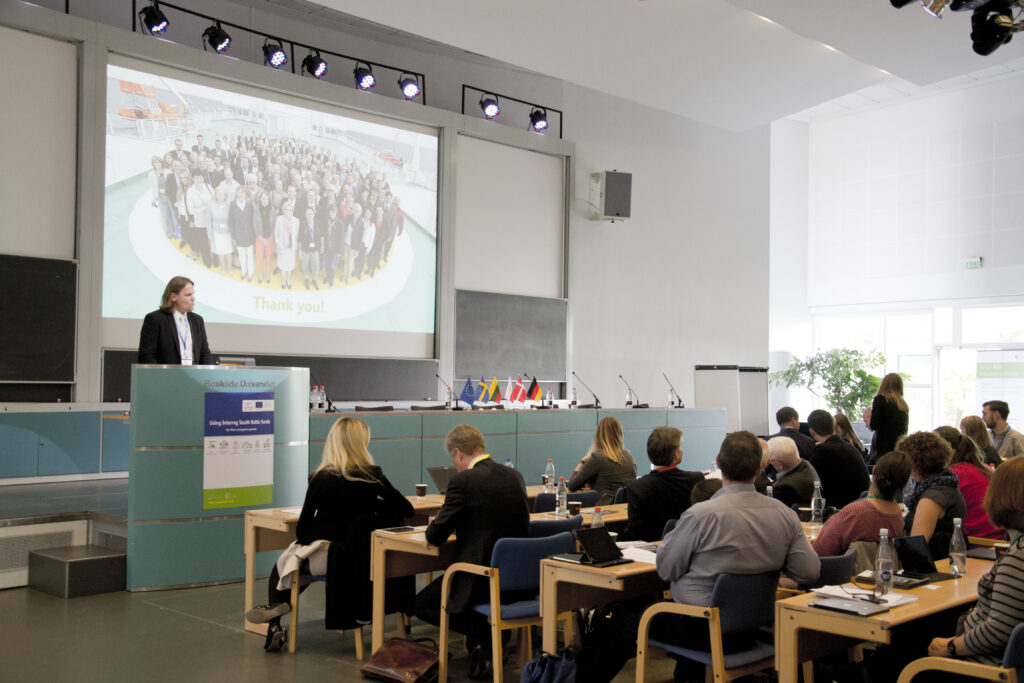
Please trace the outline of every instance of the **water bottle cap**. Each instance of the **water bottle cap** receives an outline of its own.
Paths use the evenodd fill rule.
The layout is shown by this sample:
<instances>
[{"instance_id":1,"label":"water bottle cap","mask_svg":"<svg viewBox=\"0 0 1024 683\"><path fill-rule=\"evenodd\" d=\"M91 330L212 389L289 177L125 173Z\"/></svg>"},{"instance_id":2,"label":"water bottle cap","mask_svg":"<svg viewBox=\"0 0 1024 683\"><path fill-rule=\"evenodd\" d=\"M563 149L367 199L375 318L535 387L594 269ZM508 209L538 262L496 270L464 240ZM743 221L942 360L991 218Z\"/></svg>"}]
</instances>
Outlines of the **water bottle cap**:
<instances>
[{"instance_id":1,"label":"water bottle cap","mask_svg":"<svg viewBox=\"0 0 1024 683\"><path fill-rule=\"evenodd\" d=\"M880 537L887 537L888 535L888 529L884 528L879 528L879 533Z\"/></svg>"},{"instance_id":2,"label":"water bottle cap","mask_svg":"<svg viewBox=\"0 0 1024 683\"><path fill-rule=\"evenodd\" d=\"M553 459L549 458L548 461L549 463L553 462Z\"/></svg>"},{"instance_id":3,"label":"water bottle cap","mask_svg":"<svg viewBox=\"0 0 1024 683\"><path fill-rule=\"evenodd\" d=\"M594 510L595 514L602 511L601 507L597 506L595 506Z\"/></svg>"},{"instance_id":4,"label":"water bottle cap","mask_svg":"<svg viewBox=\"0 0 1024 683\"><path fill-rule=\"evenodd\" d=\"M564 476L559 476L559 482L564 481Z\"/></svg>"}]
</instances>

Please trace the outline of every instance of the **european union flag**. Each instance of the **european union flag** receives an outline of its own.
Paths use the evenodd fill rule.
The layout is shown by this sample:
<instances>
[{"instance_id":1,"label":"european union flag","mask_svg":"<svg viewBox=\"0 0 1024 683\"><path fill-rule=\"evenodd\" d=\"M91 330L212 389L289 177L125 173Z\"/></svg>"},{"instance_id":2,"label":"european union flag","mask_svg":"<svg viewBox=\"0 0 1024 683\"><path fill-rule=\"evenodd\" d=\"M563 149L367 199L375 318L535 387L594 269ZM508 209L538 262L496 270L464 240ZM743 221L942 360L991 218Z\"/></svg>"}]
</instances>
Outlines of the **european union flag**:
<instances>
[{"instance_id":1,"label":"european union flag","mask_svg":"<svg viewBox=\"0 0 1024 683\"><path fill-rule=\"evenodd\" d=\"M471 379L467 378L466 383L460 395L459 399L464 402L472 405L476 396Z\"/></svg>"}]
</instances>

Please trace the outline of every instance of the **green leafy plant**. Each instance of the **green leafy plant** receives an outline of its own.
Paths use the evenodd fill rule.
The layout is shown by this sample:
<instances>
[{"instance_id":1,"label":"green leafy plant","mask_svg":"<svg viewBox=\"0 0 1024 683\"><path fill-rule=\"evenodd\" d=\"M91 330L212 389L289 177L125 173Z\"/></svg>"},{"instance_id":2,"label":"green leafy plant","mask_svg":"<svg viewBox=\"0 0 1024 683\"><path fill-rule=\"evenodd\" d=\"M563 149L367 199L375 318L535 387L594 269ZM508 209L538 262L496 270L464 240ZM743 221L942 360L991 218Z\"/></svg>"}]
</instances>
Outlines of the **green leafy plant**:
<instances>
[{"instance_id":1,"label":"green leafy plant","mask_svg":"<svg viewBox=\"0 0 1024 683\"><path fill-rule=\"evenodd\" d=\"M771 374L771 381L776 386L784 385L788 387L797 386L804 387L826 402L830 409L846 414L853 421L859 420L864 409L869 406L880 385L880 377L869 373L869 369L884 366L885 356L877 351L866 352L843 348L820 352L803 360L794 357L787 369Z\"/></svg>"}]
</instances>

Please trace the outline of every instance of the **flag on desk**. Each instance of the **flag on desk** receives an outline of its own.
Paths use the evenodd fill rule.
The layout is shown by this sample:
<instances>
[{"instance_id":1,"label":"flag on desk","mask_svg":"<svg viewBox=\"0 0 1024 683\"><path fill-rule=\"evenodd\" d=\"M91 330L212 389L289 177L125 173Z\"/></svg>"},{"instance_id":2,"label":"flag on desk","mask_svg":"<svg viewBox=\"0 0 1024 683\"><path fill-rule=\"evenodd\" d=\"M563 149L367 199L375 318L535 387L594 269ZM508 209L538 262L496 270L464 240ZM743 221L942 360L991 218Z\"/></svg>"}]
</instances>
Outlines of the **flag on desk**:
<instances>
[{"instance_id":1,"label":"flag on desk","mask_svg":"<svg viewBox=\"0 0 1024 683\"><path fill-rule=\"evenodd\" d=\"M542 392L538 384L536 377L534 377L529 386L526 393L527 395L527 399L537 401L541 400L542 396Z\"/></svg>"},{"instance_id":2,"label":"flag on desk","mask_svg":"<svg viewBox=\"0 0 1024 683\"><path fill-rule=\"evenodd\" d=\"M526 393L521 376L519 376L514 387L510 392L509 401L520 403L525 402L526 398Z\"/></svg>"},{"instance_id":3,"label":"flag on desk","mask_svg":"<svg viewBox=\"0 0 1024 683\"><path fill-rule=\"evenodd\" d=\"M488 401L495 403L501 403L502 396L496 376L493 376L488 389Z\"/></svg>"},{"instance_id":4,"label":"flag on desk","mask_svg":"<svg viewBox=\"0 0 1024 683\"><path fill-rule=\"evenodd\" d=\"M504 394L505 400L509 402L514 400L512 396L513 392L513 385L511 377L509 377Z\"/></svg>"},{"instance_id":5,"label":"flag on desk","mask_svg":"<svg viewBox=\"0 0 1024 683\"><path fill-rule=\"evenodd\" d=\"M488 385L483 376L477 384L477 393L475 401L478 402L485 402L488 400L489 390Z\"/></svg>"},{"instance_id":6,"label":"flag on desk","mask_svg":"<svg viewBox=\"0 0 1024 683\"><path fill-rule=\"evenodd\" d=\"M476 395L474 389L471 378L467 378L466 383L460 395L459 399L464 402L471 405L474 401Z\"/></svg>"}]
</instances>

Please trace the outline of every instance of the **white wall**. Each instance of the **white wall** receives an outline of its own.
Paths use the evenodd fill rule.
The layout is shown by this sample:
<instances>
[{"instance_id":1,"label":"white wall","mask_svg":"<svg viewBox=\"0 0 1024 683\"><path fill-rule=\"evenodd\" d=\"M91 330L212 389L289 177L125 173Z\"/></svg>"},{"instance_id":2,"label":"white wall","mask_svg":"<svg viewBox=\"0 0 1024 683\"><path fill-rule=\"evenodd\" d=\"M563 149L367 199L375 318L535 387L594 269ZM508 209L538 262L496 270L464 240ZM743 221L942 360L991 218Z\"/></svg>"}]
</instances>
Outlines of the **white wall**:
<instances>
[{"instance_id":1,"label":"white wall","mask_svg":"<svg viewBox=\"0 0 1024 683\"><path fill-rule=\"evenodd\" d=\"M1024 135L1024 76L1017 76L810 125L810 271L807 303L813 307L866 303L885 304L1024 294ZM966 271L966 258L983 256L984 269Z\"/></svg>"},{"instance_id":2,"label":"white wall","mask_svg":"<svg viewBox=\"0 0 1024 683\"><path fill-rule=\"evenodd\" d=\"M399 66L410 65L426 73L430 108L352 91L259 67L259 80L268 87L316 98L318 92L338 103L428 124L453 125L434 108L460 111L462 83L480 86L565 111L565 138L575 144L575 157L570 165L574 203L570 220L569 285L570 315L575 321L570 352L574 368L609 406L622 405L624 389L616 376L624 373L645 402L664 406L667 390L661 372L667 372L688 406L693 404L693 365L698 364L767 365L768 353L769 129L764 127L738 135L542 76L489 64L471 56L464 61L343 33L215 0L203 11L317 45L344 45L344 52ZM147 38L39 16L44 11L9 0L0 0L0 21L72 27L77 34L90 39L96 34L133 54L150 53L155 60L241 81L250 79L256 67ZM441 233L441 264L438 332L442 375L450 368L453 341L451 316L457 253L459 261L482 256L458 252L452 244L455 189L442 181ZM593 222L587 202L590 173L612 168L633 173L632 218L623 223ZM80 256L86 262L83 294L98 302L101 215L102 176L79 178L85 200ZM77 400L98 400L100 335L94 328L81 334ZM463 128L502 143L530 147L538 137L519 128L460 118ZM102 88L103 55L86 44L84 80ZM95 138L96 120L85 120L85 145L88 159L103 159ZM102 117L103 101L87 103L85 117ZM80 317L99 310L84 303ZM454 163L449 149L441 165Z\"/></svg>"}]
</instances>

